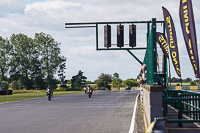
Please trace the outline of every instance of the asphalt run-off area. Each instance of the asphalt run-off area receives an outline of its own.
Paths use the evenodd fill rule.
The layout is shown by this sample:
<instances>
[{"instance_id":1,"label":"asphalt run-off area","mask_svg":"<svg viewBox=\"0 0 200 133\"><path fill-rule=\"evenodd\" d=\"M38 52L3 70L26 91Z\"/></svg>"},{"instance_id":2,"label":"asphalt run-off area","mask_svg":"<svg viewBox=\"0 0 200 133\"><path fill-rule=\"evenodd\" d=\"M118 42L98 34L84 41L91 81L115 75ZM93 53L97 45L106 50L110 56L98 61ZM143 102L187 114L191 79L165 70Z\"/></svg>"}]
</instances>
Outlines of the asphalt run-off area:
<instances>
[{"instance_id":1,"label":"asphalt run-off area","mask_svg":"<svg viewBox=\"0 0 200 133\"><path fill-rule=\"evenodd\" d=\"M53 97L52 101L48 101L47 97L25 100L0 104L0 132L3 133L128 133L130 128L133 112L136 97L139 92L136 90L129 91L95 91L90 99L85 93L78 94L74 94L58 96Z\"/></svg>"}]
</instances>

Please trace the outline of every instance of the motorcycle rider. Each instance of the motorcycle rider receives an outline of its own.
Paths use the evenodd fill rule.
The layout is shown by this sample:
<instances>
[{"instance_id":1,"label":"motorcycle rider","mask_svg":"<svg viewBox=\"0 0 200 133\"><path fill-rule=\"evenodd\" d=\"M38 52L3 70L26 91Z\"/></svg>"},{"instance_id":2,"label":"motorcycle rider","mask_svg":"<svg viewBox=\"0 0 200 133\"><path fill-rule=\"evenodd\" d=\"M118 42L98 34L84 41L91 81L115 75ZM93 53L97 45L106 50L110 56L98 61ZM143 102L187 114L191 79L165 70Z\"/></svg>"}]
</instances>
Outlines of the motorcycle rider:
<instances>
[{"instance_id":1,"label":"motorcycle rider","mask_svg":"<svg viewBox=\"0 0 200 133\"><path fill-rule=\"evenodd\" d=\"M87 87L86 86L83 88L86 95L87 92Z\"/></svg>"},{"instance_id":2,"label":"motorcycle rider","mask_svg":"<svg viewBox=\"0 0 200 133\"><path fill-rule=\"evenodd\" d=\"M49 88L49 90L51 94L52 99L53 97L53 90L51 86L48 86L47 91Z\"/></svg>"},{"instance_id":3,"label":"motorcycle rider","mask_svg":"<svg viewBox=\"0 0 200 133\"><path fill-rule=\"evenodd\" d=\"M93 93L93 88L89 85L88 84L88 88L90 91L91 89Z\"/></svg>"}]
</instances>

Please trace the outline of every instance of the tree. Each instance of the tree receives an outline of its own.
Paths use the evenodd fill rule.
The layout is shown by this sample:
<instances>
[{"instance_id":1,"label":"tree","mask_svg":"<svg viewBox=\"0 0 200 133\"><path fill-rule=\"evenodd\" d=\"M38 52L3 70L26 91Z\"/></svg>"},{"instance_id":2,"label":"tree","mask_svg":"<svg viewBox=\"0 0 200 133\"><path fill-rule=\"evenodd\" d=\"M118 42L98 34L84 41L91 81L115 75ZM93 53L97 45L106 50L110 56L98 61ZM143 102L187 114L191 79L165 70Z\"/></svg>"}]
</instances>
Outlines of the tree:
<instances>
[{"instance_id":1,"label":"tree","mask_svg":"<svg viewBox=\"0 0 200 133\"><path fill-rule=\"evenodd\" d=\"M191 82L193 80L191 78L187 78L183 81L187 82Z\"/></svg>"},{"instance_id":2,"label":"tree","mask_svg":"<svg viewBox=\"0 0 200 133\"><path fill-rule=\"evenodd\" d=\"M119 79L119 74L118 73L114 73L113 75L113 79Z\"/></svg>"},{"instance_id":3,"label":"tree","mask_svg":"<svg viewBox=\"0 0 200 133\"><path fill-rule=\"evenodd\" d=\"M35 36L34 41L38 46L40 50L40 60L42 68L42 75L43 73L46 79L47 83L47 84L52 86L51 84L54 79L54 75L56 71L58 66L62 63L66 61L66 58L64 56L60 56L60 50L59 45L61 44L57 42L50 36L52 35L47 34L40 32L42 33L36 33Z\"/></svg>"},{"instance_id":4,"label":"tree","mask_svg":"<svg viewBox=\"0 0 200 133\"><path fill-rule=\"evenodd\" d=\"M112 75L108 74L101 73L101 75L97 78L99 79L95 80L95 84L96 83L98 87L104 87L110 89L110 86L109 85L112 81Z\"/></svg>"},{"instance_id":5,"label":"tree","mask_svg":"<svg viewBox=\"0 0 200 133\"><path fill-rule=\"evenodd\" d=\"M71 82L71 88L74 89L80 89L84 87L87 77L83 76L83 73L80 69L78 73L78 74L72 77Z\"/></svg>"},{"instance_id":6,"label":"tree","mask_svg":"<svg viewBox=\"0 0 200 133\"><path fill-rule=\"evenodd\" d=\"M67 80L65 80L66 75L65 77L64 75L65 71L64 71L66 68L66 63L64 63L59 66L58 75L60 79L61 85L62 88L66 88L67 86L66 87Z\"/></svg>"},{"instance_id":7,"label":"tree","mask_svg":"<svg viewBox=\"0 0 200 133\"><path fill-rule=\"evenodd\" d=\"M36 33L34 39L31 38L26 35L22 34L16 34L18 35L13 34L10 38L11 46L12 44L10 63L10 77L11 81L18 80L27 88L25 89L37 88L44 89L48 85L53 86L51 87L55 88L57 82L54 76L59 65L62 63L66 61L66 59L64 56L60 56L60 50L59 46L60 44L55 41L50 35L43 33Z\"/></svg>"},{"instance_id":8,"label":"tree","mask_svg":"<svg viewBox=\"0 0 200 133\"><path fill-rule=\"evenodd\" d=\"M18 78L16 80L20 79L22 82L26 87L26 89L32 88L32 83L29 77L30 77L32 64L32 59L34 55L35 49L35 47L31 38L30 38L26 35L19 33L21 34L14 35L16 34L12 34L11 38L10 36L10 41L13 47L11 55L12 55L11 62L10 66L11 66L10 72L13 73L14 71L14 74L10 76L14 76L14 78ZM16 72L16 69L18 69L18 72Z\"/></svg>"},{"instance_id":9,"label":"tree","mask_svg":"<svg viewBox=\"0 0 200 133\"><path fill-rule=\"evenodd\" d=\"M119 89L121 87L122 81L121 79L113 79L111 85L112 83L112 87L117 87Z\"/></svg>"},{"instance_id":10,"label":"tree","mask_svg":"<svg viewBox=\"0 0 200 133\"><path fill-rule=\"evenodd\" d=\"M198 84L194 81L192 81L191 80L190 85L196 85Z\"/></svg>"},{"instance_id":11,"label":"tree","mask_svg":"<svg viewBox=\"0 0 200 133\"><path fill-rule=\"evenodd\" d=\"M122 82L123 81L119 78L119 74L118 73L114 73L113 75L112 84L111 82L113 88L114 87L118 87L116 88L120 89Z\"/></svg>"},{"instance_id":12,"label":"tree","mask_svg":"<svg viewBox=\"0 0 200 133\"><path fill-rule=\"evenodd\" d=\"M171 82L180 82L180 79L173 77L172 76Z\"/></svg>"},{"instance_id":13,"label":"tree","mask_svg":"<svg viewBox=\"0 0 200 133\"><path fill-rule=\"evenodd\" d=\"M127 87L133 87L138 86L137 80L132 78L128 79L124 81L123 82L122 84Z\"/></svg>"},{"instance_id":14,"label":"tree","mask_svg":"<svg viewBox=\"0 0 200 133\"><path fill-rule=\"evenodd\" d=\"M22 80L15 81L17 80L15 80L11 82L9 86L13 89L16 90L20 90L24 89L24 87L21 81Z\"/></svg>"},{"instance_id":15,"label":"tree","mask_svg":"<svg viewBox=\"0 0 200 133\"><path fill-rule=\"evenodd\" d=\"M6 79L5 74L8 72L10 57L9 57L11 46L8 40L9 39L5 39L0 36L0 71L1 79L2 81Z\"/></svg>"}]
</instances>

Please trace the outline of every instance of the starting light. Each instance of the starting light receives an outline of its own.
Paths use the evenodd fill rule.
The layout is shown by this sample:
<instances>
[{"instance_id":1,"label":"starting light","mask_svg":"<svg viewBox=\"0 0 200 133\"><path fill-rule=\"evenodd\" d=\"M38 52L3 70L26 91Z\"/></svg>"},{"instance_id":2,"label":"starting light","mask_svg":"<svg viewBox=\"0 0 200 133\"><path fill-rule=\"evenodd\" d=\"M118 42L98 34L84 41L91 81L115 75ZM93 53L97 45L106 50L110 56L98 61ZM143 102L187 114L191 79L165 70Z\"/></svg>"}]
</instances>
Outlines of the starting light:
<instances>
[{"instance_id":1,"label":"starting light","mask_svg":"<svg viewBox=\"0 0 200 133\"><path fill-rule=\"evenodd\" d=\"M124 26L122 25L117 25L117 47L124 47Z\"/></svg>"},{"instance_id":2,"label":"starting light","mask_svg":"<svg viewBox=\"0 0 200 133\"><path fill-rule=\"evenodd\" d=\"M131 47L135 47L136 45L136 25L132 24L133 25L129 25L129 46Z\"/></svg>"},{"instance_id":3,"label":"starting light","mask_svg":"<svg viewBox=\"0 0 200 133\"><path fill-rule=\"evenodd\" d=\"M124 45L128 45L133 48L134 47L136 47L136 25L133 24L129 25L129 44L124 44L124 25L120 25L122 24L118 25L117 25L117 47L124 47ZM108 25L108 24L104 26L104 47L108 48L111 47L112 43L111 45L111 25ZM116 44L114 44L112 45L116 45Z\"/></svg>"},{"instance_id":4,"label":"starting light","mask_svg":"<svg viewBox=\"0 0 200 133\"><path fill-rule=\"evenodd\" d=\"M108 47L106 48L111 47L111 26L109 25L105 25L104 28L104 47Z\"/></svg>"}]
</instances>

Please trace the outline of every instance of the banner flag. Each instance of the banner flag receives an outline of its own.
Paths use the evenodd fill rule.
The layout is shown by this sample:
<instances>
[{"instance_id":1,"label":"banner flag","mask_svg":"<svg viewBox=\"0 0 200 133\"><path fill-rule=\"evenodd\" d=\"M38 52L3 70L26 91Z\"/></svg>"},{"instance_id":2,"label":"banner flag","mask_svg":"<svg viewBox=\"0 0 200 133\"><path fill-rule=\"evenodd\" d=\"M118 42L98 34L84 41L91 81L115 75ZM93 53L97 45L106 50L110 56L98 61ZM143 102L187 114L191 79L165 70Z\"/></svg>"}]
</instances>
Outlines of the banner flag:
<instances>
[{"instance_id":1,"label":"banner flag","mask_svg":"<svg viewBox=\"0 0 200 133\"><path fill-rule=\"evenodd\" d=\"M169 59L169 54L167 40L164 34L159 32L155 33L157 34L157 43L160 45L161 49L165 56Z\"/></svg>"},{"instance_id":2,"label":"banner flag","mask_svg":"<svg viewBox=\"0 0 200 133\"><path fill-rule=\"evenodd\" d=\"M186 46L189 57L194 71L195 75L196 78L200 78L199 70L199 66L198 51L197 44L196 33L194 19L193 13L192 4L191 0L180 0L180 10L179 8L180 21L183 34Z\"/></svg>"},{"instance_id":3,"label":"banner flag","mask_svg":"<svg viewBox=\"0 0 200 133\"><path fill-rule=\"evenodd\" d=\"M165 23L165 27L167 35L169 47L170 49L170 53L172 60L173 65L178 76L181 77L181 73L179 59L179 54L177 45L177 41L175 29L174 24L172 18L170 14L166 8L162 7L163 11L164 19Z\"/></svg>"},{"instance_id":4,"label":"banner flag","mask_svg":"<svg viewBox=\"0 0 200 133\"><path fill-rule=\"evenodd\" d=\"M157 54L157 65L159 69L159 63L158 52Z\"/></svg>"}]
</instances>

